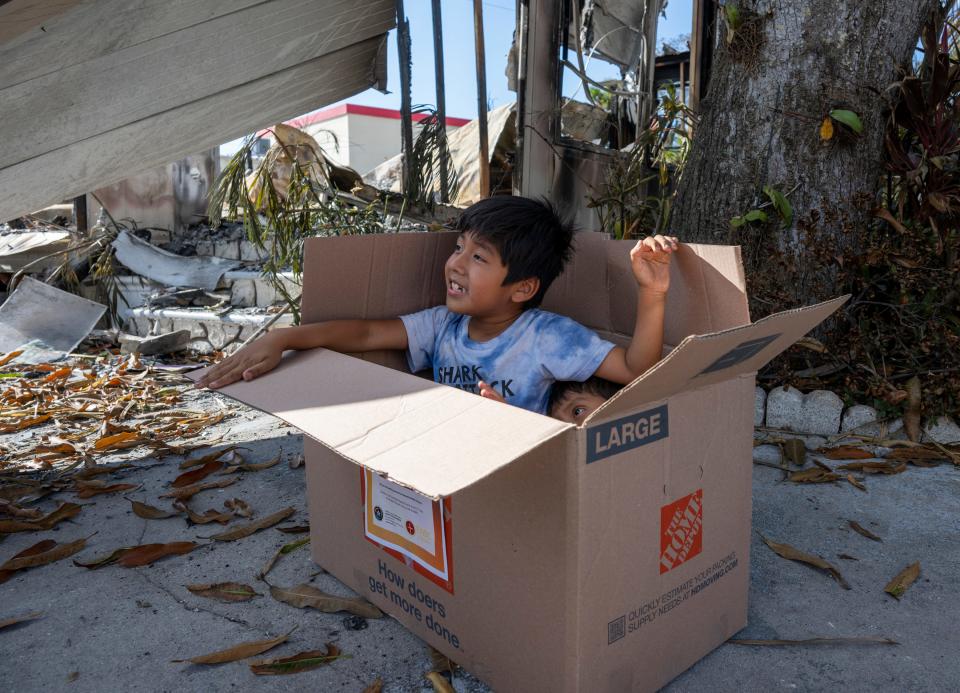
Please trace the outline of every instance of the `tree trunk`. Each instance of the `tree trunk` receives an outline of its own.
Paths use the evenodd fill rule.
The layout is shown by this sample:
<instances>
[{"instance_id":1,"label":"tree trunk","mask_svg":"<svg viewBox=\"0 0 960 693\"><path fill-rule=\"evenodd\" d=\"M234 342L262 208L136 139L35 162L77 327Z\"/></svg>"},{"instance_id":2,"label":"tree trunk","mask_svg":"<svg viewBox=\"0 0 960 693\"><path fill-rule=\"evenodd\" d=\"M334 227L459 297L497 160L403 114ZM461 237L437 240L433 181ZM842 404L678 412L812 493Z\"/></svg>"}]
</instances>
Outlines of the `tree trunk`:
<instances>
[{"instance_id":1,"label":"tree trunk","mask_svg":"<svg viewBox=\"0 0 960 693\"><path fill-rule=\"evenodd\" d=\"M748 276L770 267L770 251L784 253L807 265L793 274L779 299L802 303L836 293L829 269L830 243L854 249L877 201L885 120L894 91L887 90L911 60L922 23L939 4L935 0L736 0L740 25L728 36L724 8L718 9L721 39L701 115L675 201L672 231L684 241L708 243L743 244ZM838 121L830 121L836 133L825 141L820 134L821 123L834 108L855 111L864 126L860 136ZM792 223L786 224L763 191L766 185L786 195L793 212ZM769 218L732 227L729 221L759 207ZM816 244L813 254L803 251Z\"/></svg>"}]
</instances>

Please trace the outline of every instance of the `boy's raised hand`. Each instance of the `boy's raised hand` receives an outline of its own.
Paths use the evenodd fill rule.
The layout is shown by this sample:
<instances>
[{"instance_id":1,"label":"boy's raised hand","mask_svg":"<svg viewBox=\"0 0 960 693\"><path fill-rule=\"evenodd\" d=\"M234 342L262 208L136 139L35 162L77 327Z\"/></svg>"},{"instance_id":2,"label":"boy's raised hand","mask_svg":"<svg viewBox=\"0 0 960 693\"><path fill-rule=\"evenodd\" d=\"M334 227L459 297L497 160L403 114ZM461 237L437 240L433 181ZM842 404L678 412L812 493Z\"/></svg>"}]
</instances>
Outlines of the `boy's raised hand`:
<instances>
[{"instance_id":1,"label":"boy's raised hand","mask_svg":"<svg viewBox=\"0 0 960 693\"><path fill-rule=\"evenodd\" d=\"M632 270L640 288L646 291L666 294L669 287L670 277L669 271L671 256L678 248L678 242L675 237L659 235L649 236L639 241L630 252Z\"/></svg>"},{"instance_id":2,"label":"boy's raised hand","mask_svg":"<svg viewBox=\"0 0 960 693\"><path fill-rule=\"evenodd\" d=\"M277 333L269 333L237 351L209 369L194 385L198 388L206 387L213 388L219 388L235 382L241 379L250 380L271 370L279 364L283 351L283 346L278 342Z\"/></svg>"}]
</instances>

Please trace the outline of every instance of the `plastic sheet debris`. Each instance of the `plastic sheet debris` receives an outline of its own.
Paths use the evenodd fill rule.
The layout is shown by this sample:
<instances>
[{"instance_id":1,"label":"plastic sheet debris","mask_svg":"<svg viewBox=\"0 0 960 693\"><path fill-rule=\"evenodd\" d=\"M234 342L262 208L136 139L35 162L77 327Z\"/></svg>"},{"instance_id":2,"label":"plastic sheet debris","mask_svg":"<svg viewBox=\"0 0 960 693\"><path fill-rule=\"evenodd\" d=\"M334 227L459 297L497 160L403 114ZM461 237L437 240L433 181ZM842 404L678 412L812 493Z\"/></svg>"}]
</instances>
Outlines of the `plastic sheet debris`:
<instances>
[{"instance_id":1,"label":"plastic sheet debris","mask_svg":"<svg viewBox=\"0 0 960 693\"><path fill-rule=\"evenodd\" d=\"M132 235L125 231L121 231L113 243L118 261L135 273L166 285L182 287L193 287L211 290L215 289L223 273L241 265L241 262L218 257L187 257L174 254L156 247Z\"/></svg>"}]
</instances>

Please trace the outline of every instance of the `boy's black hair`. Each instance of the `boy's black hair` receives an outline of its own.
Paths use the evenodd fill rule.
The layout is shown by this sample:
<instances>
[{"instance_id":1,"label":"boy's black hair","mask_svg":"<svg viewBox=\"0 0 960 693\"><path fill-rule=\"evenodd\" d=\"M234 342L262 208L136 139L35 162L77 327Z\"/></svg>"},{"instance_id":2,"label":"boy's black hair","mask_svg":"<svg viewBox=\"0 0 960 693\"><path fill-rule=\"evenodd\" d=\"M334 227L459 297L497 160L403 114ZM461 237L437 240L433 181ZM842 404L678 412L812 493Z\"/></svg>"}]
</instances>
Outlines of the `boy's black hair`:
<instances>
[{"instance_id":1,"label":"boy's black hair","mask_svg":"<svg viewBox=\"0 0 960 693\"><path fill-rule=\"evenodd\" d=\"M457 231L470 233L490 243L496 248L508 270L503 285L534 277L541 281L536 294L522 305L524 309L538 307L552 282L558 277L572 254L573 229L570 223L561 219L556 210L548 201L507 195L485 198L465 209L453 227Z\"/></svg>"},{"instance_id":2,"label":"boy's black hair","mask_svg":"<svg viewBox=\"0 0 960 693\"><path fill-rule=\"evenodd\" d=\"M583 382L569 381L558 381L552 386L547 408L548 415L553 415L554 409L568 394L581 393L596 395L606 400L616 394L622 386L597 376L593 376Z\"/></svg>"}]
</instances>

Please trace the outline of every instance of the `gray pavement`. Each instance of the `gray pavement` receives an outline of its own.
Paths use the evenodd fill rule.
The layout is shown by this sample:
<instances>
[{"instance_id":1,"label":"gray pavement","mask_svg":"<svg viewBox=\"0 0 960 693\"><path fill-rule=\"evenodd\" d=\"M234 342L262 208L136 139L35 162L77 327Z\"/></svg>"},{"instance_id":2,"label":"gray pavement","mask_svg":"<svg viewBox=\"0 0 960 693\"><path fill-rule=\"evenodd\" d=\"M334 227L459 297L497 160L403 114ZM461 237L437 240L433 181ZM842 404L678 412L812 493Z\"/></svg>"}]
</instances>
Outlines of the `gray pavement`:
<instances>
[{"instance_id":1,"label":"gray pavement","mask_svg":"<svg viewBox=\"0 0 960 693\"><path fill-rule=\"evenodd\" d=\"M353 631L343 615L295 609L272 599L255 574L277 548L299 537L268 528L240 541L217 543L140 568L107 567L92 571L74 566L70 559L19 573L0 587L0 619L39 610L44 618L0 630L0 691L190 691L277 690L360 691L381 677L386 692L433 690L423 675L432 668L428 647L391 618L366 621L366 628ZM960 689L958 576L960 572L960 469L943 466L932 469L911 468L899 476L867 478L868 494L846 484L805 486L781 482L781 472L765 467L754 467L754 526L767 537L820 555L837 565L853 588L848 591L812 568L779 558L755 536L752 544L749 625L738 637L795 639L847 636L888 636L900 645L753 647L724 644L669 685L666 691L879 691L947 691ZM88 560L117 547L141 543L191 540L221 531L220 524L187 527L183 519L145 520L135 516L120 495L91 498L79 517L48 532L12 534L0 544L0 561L47 537L64 543L96 533L76 559ZM349 657L324 668L289 676L255 677L242 662L211 666L170 663L242 642L278 636L296 626L290 641L264 656L288 656L333 641ZM237 497L249 502L259 518L292 504L298 511L285 525L307 522L303 470L283 465L244 475L234 486L202 492L192 503L194 509L221 508L224 500ZM204 438L224 437L221 444L243 444L248 461L268 460L282 448L285 457L303 449L301 436L280 421L230 402L240 412L202 434ZM175 458L158 463L133 452L104 459L136 462L123 479L144 485L127 496L158 505L157 497L178 472ZM306 547L281 558L267 578L277 586L308 582L332 594L352 593L313 563ZM245 603L221 603L190 594L186 583L246 582L265 595ZM919 559L923 573L899 603L883 593L883 587L901 568ZM189 407L210 409L229 402L216 394L194 392ZM487 691L485 685L463 672L453 680L458 692ZM872 542L847 528L850 518L884 538L882 543ZM44 509L56 507L54 498L39 502ZM838 559L839 552L855 556L859 561ZM17 440L8 435L1 443L11 447ZM74 501L72 492L57 495Z\"/></svg>"}]
</instances>

